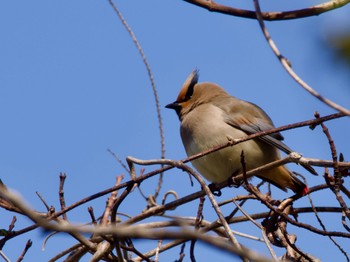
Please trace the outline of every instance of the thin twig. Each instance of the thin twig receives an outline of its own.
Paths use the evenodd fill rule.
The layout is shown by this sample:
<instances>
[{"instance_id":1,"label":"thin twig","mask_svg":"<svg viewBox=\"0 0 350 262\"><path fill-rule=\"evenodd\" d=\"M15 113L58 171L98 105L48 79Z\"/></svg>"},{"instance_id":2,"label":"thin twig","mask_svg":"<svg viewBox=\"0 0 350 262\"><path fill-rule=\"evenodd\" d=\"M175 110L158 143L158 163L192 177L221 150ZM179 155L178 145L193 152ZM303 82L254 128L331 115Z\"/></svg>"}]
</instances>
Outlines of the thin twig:
<instances>
[{"instance_id":1,"label":"thin twig","mask_svg":"<svg viewBox=\"0 0 350 262\"><path fill-rule=\"evenodd\" d=\"M50 208L48 204L47 204L45 200L42 196L37 190L36 193L39 198L42 202L47 210L48 212L50 209Z\"/></svg>"},{"instance_id":2,"label":"thin twig","mask_svg":"<svg viewBox=\"0 0 350 262\"><path fill-rule=\"evenodd\" d=\"M154 80L150 65L141 46L138 41L134 33L119 10L113 2L112 0L108 0L109 3L112 7L124 26L128 32L132 40L136 46L139 53L146 68L151 84L156 107L158 123L160 136L161 148L161 159L165 158L165 142L163 126L160 105L157 90ZM163 181L163 173L160 173L160 174L157 187L155 191L154 198L156 199L160 191Z\"/></svg>"},{"instance_id":3,"label":"thin twig","mask_svg":"<svg viewBox=\"0 0 350 262\"><path fill-rule=\"evenodd\" d=\"M200 227L201 222L203 219L203 210L205 199L205 197L203 196L198 199L200 200L199 202L196 219L195 220L195 230L198 230ZM196 241L194 238L192 241L191 239L190 250L190 258L192 262L194 262L196 261L194 251L195 246L196 242Z\"/></svg>"},{"instance_id":4,"label":"thin twig","mask_svg":"<svg viewBox=\"0 0 350 262\"><path fill-rule=\"evenodd\" d=\"M66 204L65 205L64 190L64 185L66 177L66 174L64 173L60 173L59 179L60 177L59 192L59 201L61 206L61 210L63 210L65 208ZM67 214L65 213L63 213L62 216L64 220L67 220Z\"/></svg>"},{"instance_id":5,"label":"thin twig","mask_svg":"<svg viewBox=\"0 0 350 262\"><path fill-rule=\"evenodd\" d=\"M281 54L276 45L272 39L264 23L260 8L259 1L257 0L253 0L256 12L256 15L263 34L272 50L282 65L288 73L298 84L312 95L318 99L325 104L332 108L349 116L350 116L350 110L347 109L324 97L317 92L310 86L299 77L292 68L290 62L283 56Z\"/></svg>"},{"instance_id":6,"label":"thin twig","mask_svg":"<svg viewBox=\"0 0 350 262\"><path fill-rule=\"evenodd\" d=\"M149 259L140 252L135 248L131 241L127 241L128 246L122 245L120 246L124 249L128 251L130 251L141 257L142 257L142 259L148 262L151 262L151 260Z\"/></svg>"},{"instance_id":7,"label":"thin twig","mask_svg":"<svg viewBox=\"0 0 350 262\"><path fill-rule=\"evenodd\" d=\"M184 242L181 246L179 255L179 259L178 259L174 262L182 262L185 256L184 250L186 245Z\"/></svg>"},{"instance_id":8,"label":"thin twig","mask_svg":"<svg viewBox=\"0 0 350 262\"><path fill-rule=\"evenodd\" d=\"M257 227L261 230L262 228L262 226L253 219L248 213L244 211L242 207L234 200L232 201L236 206L243 214L245 216Z\"/></svg>"},{"instance_id":9,"label":"thin twig","mask_svg":"<svg viewBox=\"0 0 350 262\"><path fill-rule=\"evenodd\" d=\"M332 157L334 164L334 187L333 185L330 187L343 210L344 213L350 221L350 210L340 193L339 189L342 183L341 174L339 170L339 164L337 156L337 153L334 141L333 140L328 129L324 123L320 123L323 131L326 136L329 143L330 148ZM314 115L319 118L319 116L318 112Z\"/></svg>"},{"instance_id":10,"label":"thin twig","mask_svg":"<svg viewBox=\"0 0 350 262\"><path fill-rule=\"evenodd\" d=\"M100 225L106 225L108 224L108 220L110 216L115 218L113 220L114 222L116 222L116 212L115 212L113 217L112 215L112 210L115 203L117 199L118 191L119 190L114 190L116 191L111 192L111 196L108 198L106 207L103 214ZM120 185L121 182L124 176L122 174L121 176L117 176L116 181L116 186Z\"/></svg>"},{"instance_id":11,"label":"thin twig","mask_svg":"<svg viewBox=\"0 0 350 262\"><path fill-rule=\"evenodd\" d=\"M119 157L119 156L115 154L112 150L108 149L107 150L116 160L128 174L130 172L126 165L124 163Z\"/></svg>"},{"instance_id":12,"label":"thin twig","mask_svg":"<svg viewBox=\"0 0 350 262\"><path fill-rule=\"evenodd\" d=\"M195 177L195 179L199 182L209 199L216 213L217 214L222 225L225 229L227 236L235 247L240 250L241 250L241 246L237 240L234 236L231 230L216 201L213 195L213 194L200 175L196 173L193 169L187 166L180 162L175 165L179 167Z\"/></svg>"},{"instance_id":13,"label":"thin twig","mask_svg":"<svg viewBox=\"0 0 350 262\"><path fill-rule=\"evenodd\" d=\"M91 220L93 224L97 224L97 222L94 214L93 207L91 206L88 207L88 212L90 216Z\"/></svg>"},{"instance_id":14,"label":"thin twig","mask_svg":"<svg viewBox=\"0 0 350 262\"><path fill-rule=\"evenodd\" d=\"M12 232L13 228L14 230L15 224L17 220L16 216L13 216L13 217L10 224L8 228L8 232Z\"/></svg>"},{"instance_id":15,"label":"thin twig","mask_svg":"<svg viewBox=\"0 0 350 262\"><path fill-rule=\"evenodd\" d=\"M17 260L17 262L19 262L23 260L24 258L24 257L29 249L32 245L32 241L29 239L27 242L25 247L20 256Z\"/></svg>"},{"instance_id":16,"label":"thin twig","mask_svg":"<svg viewBox=\"0 0 350 262\"><path fill-rule=\"evenodd\" d=\"M317 220L324 231L327 231L326 227L322 221L313 203L313 201L310 194L308 194L309 201L312 209L314 213ZM328 236L329 238L333 243L340 251L345 257L347 260L348 262L349 260L349 258L346 252L345 251L337 242L332 236Z\"/></svg>"},{"instance_id":17,"label":"thin twig","mask_svg":"<svg viewBox=\"0 0 350 262\"><path fill-rule=\"evenodd\" d=\"M111 211L111 223L115 224L116 222L116 217L117 211L120 205L127 196L132 190L134 186L135 185L131 184L130 185L126 187L126 188L123 192L116 200L113 204Z\"/></svg>"}]
</instances>

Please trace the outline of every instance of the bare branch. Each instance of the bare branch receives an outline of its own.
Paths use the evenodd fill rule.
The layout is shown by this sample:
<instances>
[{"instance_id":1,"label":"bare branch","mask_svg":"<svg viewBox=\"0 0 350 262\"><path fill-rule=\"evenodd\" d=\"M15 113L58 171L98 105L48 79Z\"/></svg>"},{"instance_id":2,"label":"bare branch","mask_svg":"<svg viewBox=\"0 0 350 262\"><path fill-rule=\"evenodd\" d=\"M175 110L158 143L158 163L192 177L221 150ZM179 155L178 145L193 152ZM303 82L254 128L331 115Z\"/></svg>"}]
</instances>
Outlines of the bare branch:
<instances>
[{"instance_id":1,"label":"bare branch","mask_svg":"<svg viewBox=\"0 0 350 262\"><path fill-rule=\"evenodd\" d=\"M165 158L165 142L163 126L161 112L159 99L157 89L154 80L150 65L141 46L138 41L134 33L131 28L128 24L119 10L113 2L112 0L108 0L109 4L110 4L117 15L128 32L133 41L136 46L139 53L146 68L151 84L156 107L157 115L161 146L161 158ZM155 191L154 198L156 199L158 195L162 185L163 181L163 174L161 173L159 177L158 184L158 185Z\"/></svg>"},{"instance_id":2,"label":"bare branch","mask_svg":"<svg viewBox=\"0 0 350 262\"><path fill-rule=\"evenodd\" d=\"M350 116L350 110L343 107L324 97L317 92L310 86L299 77L292 68L290 62L281 54L276 45L272 39L264 23L258 0L254 0L254 4L258 21L262 31L266 39L272 50L282 65L288 73L298 84L312 95L327 105L344 114Z\"/></svg>"},{"instance_id":3,"label":"bare branch","mask_svg":"<svg viewBox=\"0 0 350 262\"><path fill-rule=\"evenodd\" d=\"M59 192L59 199L61 207L61 211L62 210L65 208L66 204L65 205L64 190L64 183L66 178L66 174L64 173L60 173L60 177ZM63 213L62 216L64 220L67 220L67 217L66 213Z\"/></svg>"},{"instance_id":4,"label":"bare branch","mask_svg":"<svg viewBox=\"0 0 350 262\"><path fill-rule=\"evenodd\" d=\"M261 13L263 20L270 21L297 19L313 16L316 16L336 9L342 7L346 5L350 2L349 0L332 0L332 1L302 9L296 10L287 11L271 12L265 12ZM211 0L183 0L189 3L206 9L211 12L217 12L223 14L239 17L247 18L252 19L257 19L256 12L222 5Z\"/></svg>"}]
</instances>

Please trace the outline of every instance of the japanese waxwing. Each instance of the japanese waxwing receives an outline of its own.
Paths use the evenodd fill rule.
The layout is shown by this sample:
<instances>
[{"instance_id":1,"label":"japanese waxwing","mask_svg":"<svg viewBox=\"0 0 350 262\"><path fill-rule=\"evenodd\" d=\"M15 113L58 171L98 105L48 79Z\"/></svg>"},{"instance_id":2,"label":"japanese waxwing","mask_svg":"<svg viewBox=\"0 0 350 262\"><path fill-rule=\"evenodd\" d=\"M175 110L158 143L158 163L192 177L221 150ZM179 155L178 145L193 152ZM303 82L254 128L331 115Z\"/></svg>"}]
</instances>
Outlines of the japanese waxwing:
<instances>
[{"instance_id":1,"label":"japanese waxwing","mask_svg":"<svg viewBox=\"0 0 350 262\"><path fill-rule=\"evenodd\" d=\"M228 142L228 138L237 139L261 131L266 131L274 127L270 117L258 106L229 95L223 88L213 83L198 83L198 71L194 70L188 77L179 93L177 100L165 107L175 110L181 122L180 133L187 155L190 156ZM246 169L248 171L281 158L278 149L288 153L293 151L280 141L284 139L280 133L274 133L219 150L191 161L195 168L208 180L215 183L221 183L232 176L242 172L242 166L240 158L242 150L244 152ZM298 194L305 195L309 188L284 166L280 166L275 168L261 172L258 177L271 183L285 191L289 188ZM311 166L303 165L310 173L317 175L316 171Z\"/></svg>"}]
</instances>

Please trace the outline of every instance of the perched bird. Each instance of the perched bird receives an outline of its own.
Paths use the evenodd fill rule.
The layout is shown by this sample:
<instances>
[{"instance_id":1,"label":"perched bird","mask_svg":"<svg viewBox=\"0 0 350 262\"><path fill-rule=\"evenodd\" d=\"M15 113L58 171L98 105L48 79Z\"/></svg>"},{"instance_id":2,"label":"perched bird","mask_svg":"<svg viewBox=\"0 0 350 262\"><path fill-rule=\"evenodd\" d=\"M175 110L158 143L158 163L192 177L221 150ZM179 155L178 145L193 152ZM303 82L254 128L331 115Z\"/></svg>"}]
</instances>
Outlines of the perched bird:
<instances>
[{"instance_id":1,"label":"perched bird","mask_svg":"<svg viewBox=\"0 0 350 262\"><path fill-rule=\"evenodd\" d=\"M198 71L194 70L188 77L179 93L177 100L165 107L175 110L181 123L180 131L183 144L188 157L227 142L229 138L240 138L261 131L265 131L274 128L272 121L268 115L258 106L229 95L223 88L213 83L198 83ZM195 168L208 180L215 183L221 183L232 176L242 172L242 166L240 158L242 150L244 153L247 171L281 158L278 149L288 153L293 151L280 141L284 139L279 132L268 135L247 141L209 154L191 161ZM275 168L261 172L258 177L271 183L285 191L289 188L298 194L305 195L308 191L308 187L284 166L280 166ZM305 165L303 166L312 173L318 175L311 166Z\"/></svg>"}]
</instances>

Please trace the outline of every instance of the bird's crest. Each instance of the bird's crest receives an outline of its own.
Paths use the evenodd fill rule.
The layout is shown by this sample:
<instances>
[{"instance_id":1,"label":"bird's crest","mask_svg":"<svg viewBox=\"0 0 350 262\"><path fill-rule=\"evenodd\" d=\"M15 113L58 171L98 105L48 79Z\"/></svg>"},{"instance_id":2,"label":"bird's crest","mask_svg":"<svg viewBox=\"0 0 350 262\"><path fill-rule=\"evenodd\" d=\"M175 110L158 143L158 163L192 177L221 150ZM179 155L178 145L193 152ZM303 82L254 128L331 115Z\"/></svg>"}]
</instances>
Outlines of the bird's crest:
<instances>
[{"instance_id":1,"label":"bird's crest","mask_svg":"<svg viewBox=\"0 0 350 262\"><path fill-rule=\"evenodd\" d=\"M181 90L177 98L177 102L182 102L187 101L191 98L192 94L193 96L194 86L198 83L199 73L198 69L196 69L191 72L191 73L187 78L183 85Z\"/></svg>"}]
</instances>

